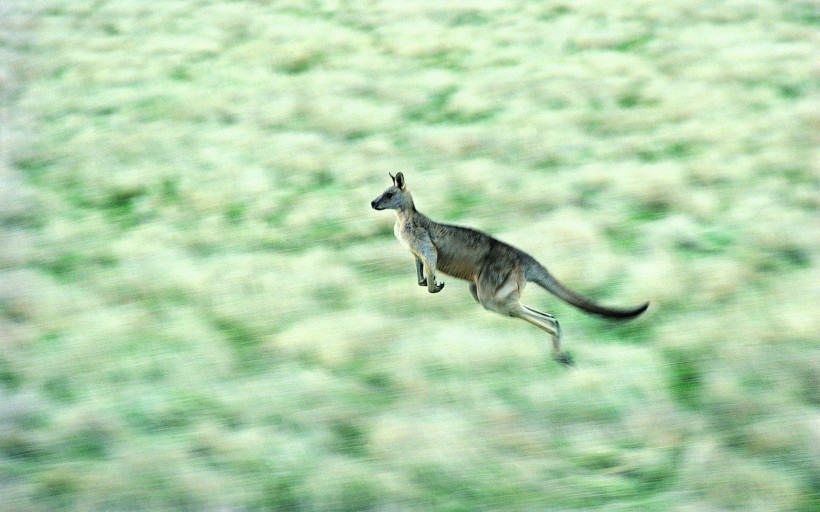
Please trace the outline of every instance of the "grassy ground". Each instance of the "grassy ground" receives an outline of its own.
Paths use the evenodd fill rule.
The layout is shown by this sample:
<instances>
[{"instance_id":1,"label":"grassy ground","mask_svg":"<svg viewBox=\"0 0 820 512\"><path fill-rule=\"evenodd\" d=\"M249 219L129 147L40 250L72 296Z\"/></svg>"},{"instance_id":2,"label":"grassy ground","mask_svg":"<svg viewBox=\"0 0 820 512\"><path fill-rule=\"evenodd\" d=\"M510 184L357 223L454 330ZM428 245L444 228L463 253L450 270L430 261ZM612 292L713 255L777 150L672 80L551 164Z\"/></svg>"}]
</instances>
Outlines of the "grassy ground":
<instances>
[{"instance_id":1,"label":"grassy ground","mask_svg":"<svg viewBox=\"0 0 820 512\"><path fill-rule=\"evenodd\" d=\"M820 10L811 1L631 1L353 2L17 0L0 6L0 498L3 510L722 510L817 511L820 498L820 142ZM613 324L586 316L533 288L525 302L558 315L578 368L568 371L549 361L548 338L532 326L483 312L455 279L437 296L416 286L412 259L392 237L392 214L369 210L369 202L389 184L388 172L403 171L421 209L434 218L481 228L536 255L565 283L608 304L629 306L651 298L651 312L631 324Z\"/></svg>"}]
</instances>

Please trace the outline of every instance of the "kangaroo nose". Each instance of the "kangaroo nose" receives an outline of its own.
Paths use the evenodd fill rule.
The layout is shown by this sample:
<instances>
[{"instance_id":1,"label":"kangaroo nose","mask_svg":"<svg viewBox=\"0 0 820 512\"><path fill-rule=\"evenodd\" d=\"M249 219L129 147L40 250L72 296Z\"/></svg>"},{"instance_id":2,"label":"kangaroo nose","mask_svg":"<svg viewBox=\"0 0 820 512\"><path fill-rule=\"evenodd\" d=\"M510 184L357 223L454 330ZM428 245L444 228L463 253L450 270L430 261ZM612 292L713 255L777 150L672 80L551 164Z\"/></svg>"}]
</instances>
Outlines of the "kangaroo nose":
<instances>
[{"instance_id":1,"label":"kangaroo nose","mask_svg":"<svg viewBox=\"0 0 820 512\"><path fill-rule=\"evenodd\" d=\"M374 200L372 201L371 202L371 207L374 209L376 209L376 201Z\"/></svg>"}]
</instances>

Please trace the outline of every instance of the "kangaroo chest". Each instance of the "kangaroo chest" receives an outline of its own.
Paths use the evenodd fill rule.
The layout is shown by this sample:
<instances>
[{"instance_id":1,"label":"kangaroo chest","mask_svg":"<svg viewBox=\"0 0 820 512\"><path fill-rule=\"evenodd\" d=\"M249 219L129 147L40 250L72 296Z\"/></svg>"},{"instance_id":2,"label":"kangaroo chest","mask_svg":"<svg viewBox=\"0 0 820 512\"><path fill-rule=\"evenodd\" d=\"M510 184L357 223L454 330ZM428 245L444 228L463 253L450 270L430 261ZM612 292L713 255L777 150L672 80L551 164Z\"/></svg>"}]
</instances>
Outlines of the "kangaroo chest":
<instances>
[{"instance_id":1,"label":"kangaroo chest","mask_svg":"<svg viewBox=\"0 0 820 512\"><path fill-rule=\"evenodd\" d=\"M413 252L413 248L414 230L410 222L406 219L398 217L394 225L394 234L404 247Z\"/></svg>"}]
</instances>

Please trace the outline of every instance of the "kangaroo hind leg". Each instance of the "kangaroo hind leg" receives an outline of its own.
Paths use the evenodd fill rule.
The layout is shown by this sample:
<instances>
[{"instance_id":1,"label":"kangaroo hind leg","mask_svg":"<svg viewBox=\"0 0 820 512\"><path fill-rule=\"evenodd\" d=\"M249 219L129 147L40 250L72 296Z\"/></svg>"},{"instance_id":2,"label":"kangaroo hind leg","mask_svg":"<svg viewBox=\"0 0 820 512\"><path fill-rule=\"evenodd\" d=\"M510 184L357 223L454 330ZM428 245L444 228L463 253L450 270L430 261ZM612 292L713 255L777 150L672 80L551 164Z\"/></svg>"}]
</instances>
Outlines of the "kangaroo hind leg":
<instances>
[{"instance_id":1,"label":"kangaroo hind leg","mask_svg":"<svg viewBox=\"0 0 820 512\"><path fill-rule=\"evenodd\" d=\"M477 298L485 309L496 312L503 315L522 319L538 327L548 333L551 337L554 358L559 362L568 366L572 364L570 356L561 350L561 331L557 320L551 315L534 310L525 306L520 303L520 294L525 283L516 272L511 272L503 279L499 280L496 275L490 273L484 276L479 276L477 287ZM471 293L474 286L471 283Z\"/></svg>"},{"instance_id":2,"label":"kangaroo hind leg","mask_svg":"<svg viewBox=\"0 0 820 512\"><path fill-rule=\"evenodd\" d=\"M519 308L518 312L515 316L523 319L547 332L552 337L553 356L556 361L566 366L572 366L573 362L571 356L562 350L561 343L561 329L558 320L552 315L538 311L518 303Z\"/></svg>"}]
</instances>

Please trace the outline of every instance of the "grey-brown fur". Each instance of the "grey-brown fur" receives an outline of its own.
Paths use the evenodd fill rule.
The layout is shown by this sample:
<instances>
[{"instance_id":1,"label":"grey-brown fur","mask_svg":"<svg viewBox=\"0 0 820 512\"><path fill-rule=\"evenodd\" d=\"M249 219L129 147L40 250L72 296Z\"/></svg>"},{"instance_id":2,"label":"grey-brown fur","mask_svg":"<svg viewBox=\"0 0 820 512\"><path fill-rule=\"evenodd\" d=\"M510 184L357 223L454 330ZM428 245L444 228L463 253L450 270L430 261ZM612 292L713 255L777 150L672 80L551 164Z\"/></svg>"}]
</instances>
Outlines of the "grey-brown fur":
<instances>
[{"instance_id":1,"label":"grey-brown fur","mask_svg":"<svg viewBox=\"0 0 820 512\"><path fill-rule=\"evenodd\" d=\"M534 282L567 302L588 312L606 317L624 319L636 317L647 309L648 302L634 309L614 309L601 306L563 286L544 267L528 254L477 230L435 222L416 210L402 173L397 173L391 186L370 203L375 210L394 209L397 217L394 229L395 236L415 255L418 284L427 287L430 293L437 293L443 289L445 283L436 281L436 271L468 281L471 294L485 309L528 321L550 334L552 338L554 358L565 364L571 364L571 359L561 348L561 333L558 321L551 315L537 311L520 303L519 299L527 282Z\"/></svg>"}]
</instances>

